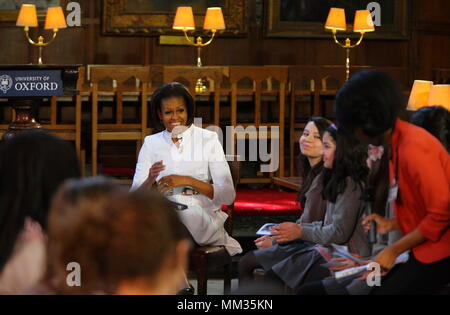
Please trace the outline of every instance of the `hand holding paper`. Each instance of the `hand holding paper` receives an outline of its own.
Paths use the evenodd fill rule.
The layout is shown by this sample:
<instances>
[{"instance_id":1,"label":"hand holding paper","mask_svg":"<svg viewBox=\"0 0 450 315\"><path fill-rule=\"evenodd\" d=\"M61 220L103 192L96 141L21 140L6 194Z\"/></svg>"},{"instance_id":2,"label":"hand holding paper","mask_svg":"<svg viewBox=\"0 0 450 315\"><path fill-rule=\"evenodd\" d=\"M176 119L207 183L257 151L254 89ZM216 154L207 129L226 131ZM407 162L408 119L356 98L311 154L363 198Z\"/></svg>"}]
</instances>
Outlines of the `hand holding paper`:
<instances>
[{"instance_id":1,"label":"hand holding paper","mask_svg":"<svg viewBox=\"0 0 450 315\"><path fill-rule=\"evenodd\" d=\"M301 228L298 224L290 222L284 222L271 228L272 232L272 237L277 241L281 243L282 242L287 242L295 240L300 238L301 234Z\"/></svg>"}]
</instances>

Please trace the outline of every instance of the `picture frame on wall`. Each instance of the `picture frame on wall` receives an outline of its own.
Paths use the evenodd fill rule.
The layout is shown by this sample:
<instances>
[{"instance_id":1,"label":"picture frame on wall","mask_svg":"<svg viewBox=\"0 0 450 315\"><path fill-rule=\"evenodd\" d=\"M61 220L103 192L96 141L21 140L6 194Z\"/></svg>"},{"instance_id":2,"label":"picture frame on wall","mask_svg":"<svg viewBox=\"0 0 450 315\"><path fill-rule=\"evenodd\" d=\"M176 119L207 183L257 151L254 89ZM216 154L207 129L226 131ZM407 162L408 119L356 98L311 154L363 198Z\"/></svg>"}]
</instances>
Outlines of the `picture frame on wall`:
<instances>
[{"instance_id":1,"label":"picture frame on wall","mask_svg":"<svg viewBox=\"0 0 450 315\"><path fill-rule=\"evenodd\" d=\"M36 7L38 15L38 18L44 20L46 11L49 7L62 6L64 7L64 3L68 0L0 0L0 22L15 22L17 19L22 4L34 4Z\"/></svg>"},{"instance_id":2,"label":"picture frame on wall","mask_svg":"<svg viewBox=\"0 0 450 315\"><path fill-rule=\"evenodd\" d=\"M326 38L330 37L330 32L324 29L324 26L328 15L330 7L344 8L346 12L346 18L349 25L348 29L351 30L356 10L366 10L369 3L374 2L370 0L269 0L266 2L265 15L265 33L267 37L294 38ZM366 34L367 39L381 39L404 40L409 39L410 27L409 28L411 9L409 0L378 0L376 1L380 6L381 26L376 26L376 32Z\"/></svg>"},{"instance_id":3,"label":"picture frame on wall","mask_svg":"<svg viewBox=\"0 0 450 315\"><path fill-rule=\"evenodd\" d=\"M103 0L102 29L104 35L140 36L180 35L178 31L171 30L176 11L177 6L191 6L193 9L195 21L198 30L202 29L204 19L207 8L218 6L222 8L226 26L226 30L218 32L218 36L244 36L248 30L247 16L248 12L247 7L247 0L156 0L152 1L144 0Z\"/></svg>"}]
</instances>

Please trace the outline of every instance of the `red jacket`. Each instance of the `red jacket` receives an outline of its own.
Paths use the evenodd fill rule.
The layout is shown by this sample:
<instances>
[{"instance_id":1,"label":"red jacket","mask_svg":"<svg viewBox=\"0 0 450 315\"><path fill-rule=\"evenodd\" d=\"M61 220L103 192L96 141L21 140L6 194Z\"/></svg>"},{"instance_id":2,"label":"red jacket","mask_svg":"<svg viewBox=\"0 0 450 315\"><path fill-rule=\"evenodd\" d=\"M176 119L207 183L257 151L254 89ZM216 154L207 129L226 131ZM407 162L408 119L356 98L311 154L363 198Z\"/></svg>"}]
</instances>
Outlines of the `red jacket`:
<instances>
[{"instance_id":1,"label":"red jacket","mask_svg":"<svg viewBox=\"0 0 450 315\"><path fill-rule=\"evenodd\" d=\"M390 182L393 183L394 175L397 180L399 189L397 198L394 203L395 213L401 232L405 235L417 229L424 235L428 240L412 249L416 259L423 263L432 263L450 256L450 156L441 143L424 129L397 119L391 140L392 150L392 158L390 162Z\"/></svg>"}]
</instances>

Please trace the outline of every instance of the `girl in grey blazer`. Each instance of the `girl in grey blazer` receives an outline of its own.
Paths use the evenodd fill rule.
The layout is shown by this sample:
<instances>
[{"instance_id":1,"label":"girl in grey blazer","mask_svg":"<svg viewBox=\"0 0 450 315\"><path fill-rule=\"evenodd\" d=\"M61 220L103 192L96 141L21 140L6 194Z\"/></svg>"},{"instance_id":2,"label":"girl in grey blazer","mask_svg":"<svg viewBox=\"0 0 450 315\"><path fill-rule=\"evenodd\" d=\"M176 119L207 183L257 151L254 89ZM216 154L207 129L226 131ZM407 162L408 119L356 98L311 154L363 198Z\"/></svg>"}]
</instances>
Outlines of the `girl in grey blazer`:
<instances>
[{"instance_id":1,"label":"girl in grey blazer","mask_svg":"<svg viewBox=\"0 0 450 315\"><path fill-rule=\"evenodd\" d=\"M295 223L285 222L284 225L289 225L295 229L297 224L304 223L309 223L323 220L326 208L326 203L322 196L322 181L317 177L323 171L323 147L322 138L325 131L332 123L328 120L320 117L313 117L307 123L299 140L300 151L299 162L300 175L302 179L302 186L299 192L298 197L303 213ZM274 265L292 254L304 246L304 241L294 241L288 244L286 243L281 246L275 242L273 244L270 237L262 237L254 241L259 250L249 252L239 260L239 278L240 286L245 283L251 283L253 280L253 273L254 269L262 267L262 262L269 261L268 264Z\"/></svg>"},{"instance_id":2,"label":"girl in grey blazer","mask_svg":"<svg viewBox=\"0 0 450 315\"><path fill-rule=\"evenodd\" d=\"M366 164L367 148L355 139L343 134L334 125L327 129L323 137L324 149L324 170L317 180L322 183L323 190L322 195L326 203L326 211L324 220L309 223L305 222L298 222L295 233L281 224L273 228L272 239L277 242L279 248L296 246L296 250L289 251L282 260L273 260L271 254L272 250L267 249L254 251L254 255L266 272L265 281L272 284L276 283L285 285L295 290L306 282L322 279L329 275L328 269L320 266L329 260L333 255L331 244L346 245L351 253L366 257L372 252L365 232L360 222L363 209L363 200L362 196L363 184L366 180L369 171Z\"/></svg>"}]
</instances>

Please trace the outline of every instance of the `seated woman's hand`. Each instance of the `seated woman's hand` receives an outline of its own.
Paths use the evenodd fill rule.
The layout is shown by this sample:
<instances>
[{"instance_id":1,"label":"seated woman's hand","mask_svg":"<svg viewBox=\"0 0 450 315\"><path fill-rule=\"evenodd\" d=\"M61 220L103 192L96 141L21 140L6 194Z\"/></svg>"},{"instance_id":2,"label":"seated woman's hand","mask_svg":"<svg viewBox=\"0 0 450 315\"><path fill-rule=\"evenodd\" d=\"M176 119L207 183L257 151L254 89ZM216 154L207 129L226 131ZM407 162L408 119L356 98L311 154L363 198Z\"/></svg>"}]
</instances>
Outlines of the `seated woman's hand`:
<instances>
[{"instance_id":1,"label":"seated woman's hand","mask_svg":"<svg viewBox=\"0 0 450 315\"><path fill-rule=\"evenodd\" d=\"M381 268L382 271L389 271L394 265L399 254L394 248L392 245L391 245L382 250L379 254L375 257L374 262L379 264Z\"/></svg>"},{"instance_id":2,"label":"seated woman's hand","mask_svg":"<svg viewBox=\"0 0 450 315\"><path fill-rule=\"evenodd\" d=\"M259 249L267 248L272 246L272 239L270 236L266 235L259 238L254 241L255 242L255 246Z\"/></svg>"},{"instance_id":3,"label":"seated woman's hand","mask_svg":"<svg viewBox=\"0 0 450 315\"><path fill-rule=\"evenodd\" d=\"M371 221L375 221L376 223L377 229L377 233L381 234L385 234L390 232L398 228L397 223L395 218L393 219L388 219L381 216L377 214L372 214L370 215L365 217L362 222L365 231L368 232L370 228L371 222Z\"/></svg>"},{"instance_id":4,"label":"seated woman's hand","mask_svg":"<svg viewBox=\"0 0 450 315\"><path fill-rule=\"evenodd\" d=\"M279 243L292 241L297 239L300 238L301 234L301 228L298 224L290 222L286 222L275 226L271 227L272 233L272 238L279 242Z\"/></svg>"},{"instance_id":5,"label":"seated woman's hand","mask_svg":"<svg viewBox=\"0 0 450 315\"><path fill-rule=\"evenodd\" d=\"M158 189L161 193L162 192L178 187L188 186L190 182L188 176L174 175L170 175L162 178L158 181Z\"/></svg>"},{"instance_id":6,"label":"seated woman's hand","mask_svg":"<svg viewBox=\"0 0 450 315\"><path fill-rule=\"evenodd\" d=\"M396 250L395 245L391 245L382 250L375 258L373 261L369 261L369 263L374 263L378 264L379 268L380 276L384 276L385 275L394 267L397 257L399 256L399 252ZM373 270L371 270L366 272L361 275L360 279L365 281L369 275L373 274Z\"/></svg>"},{"instance_id":7,"label":"seated woman's hand","mask_svg":"<svg viewBox=\"0 0 450 315\"><path fill-rule=\"evenodd\" d=\"M162 160L157 162L152 165L149 171L149 176L148 174L147 182L149 185L153 185L153 183L157 180L155 179L159 176L160 172L165 170L165 165L164 165Z\"/></svg>"}]
</instances>

